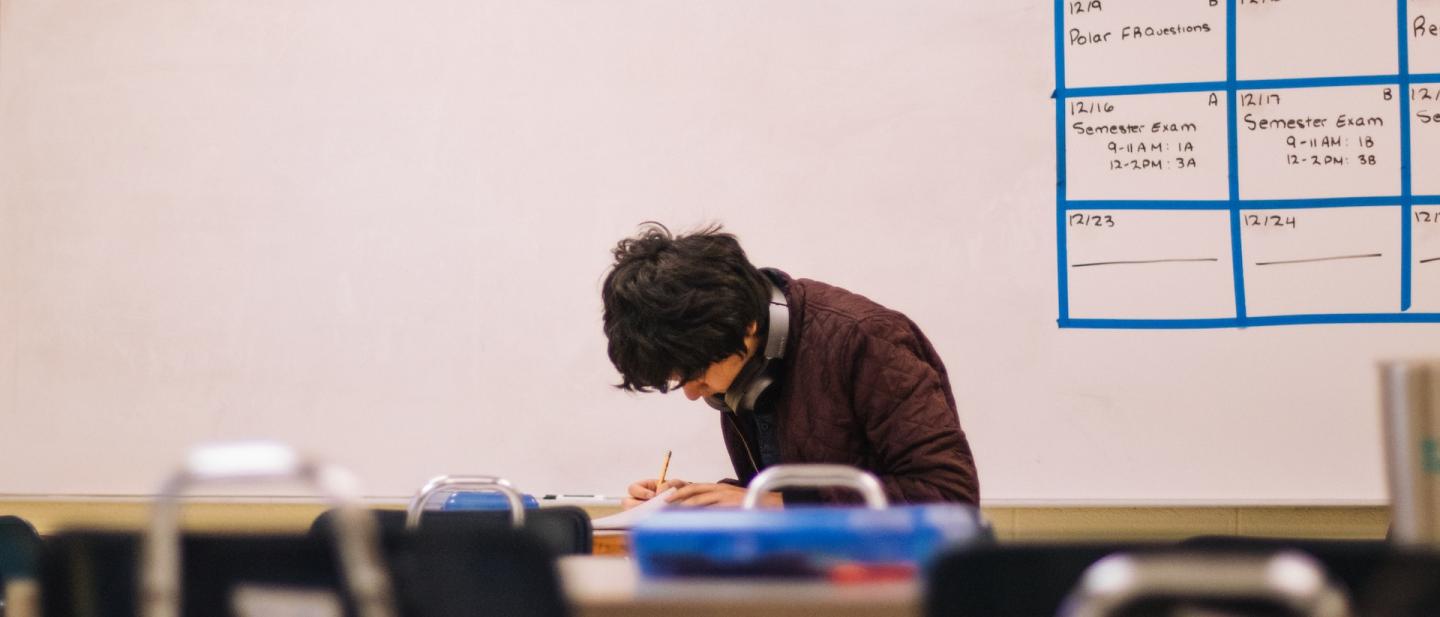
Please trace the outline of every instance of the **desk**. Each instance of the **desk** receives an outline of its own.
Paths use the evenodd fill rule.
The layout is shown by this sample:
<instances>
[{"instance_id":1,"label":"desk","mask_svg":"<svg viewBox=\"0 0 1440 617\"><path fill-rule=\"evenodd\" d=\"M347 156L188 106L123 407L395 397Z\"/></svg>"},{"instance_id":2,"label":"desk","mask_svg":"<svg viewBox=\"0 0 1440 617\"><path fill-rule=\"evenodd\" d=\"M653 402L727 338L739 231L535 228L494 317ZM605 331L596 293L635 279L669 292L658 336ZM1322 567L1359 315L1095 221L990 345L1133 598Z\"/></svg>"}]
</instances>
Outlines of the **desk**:
<instances>
[{"instance_id":1,"label":"desk","mask_svg":"<svg viewBox=\"0 0 1440 617\"><path fill-rule=\"evenodd\" d=\"M629 555L628 544L628 532L622 531L598 530L593 532L592 551L593 555L624 556Z\"/></svg>"},{"instance_id":2,"label":"desk","mask_svg":"<svg viewBox=\"0 0 1440 617\"><path fill-rule=\"evenodd\" d=\"M838 585L824 582L740 579L656 580L642 579L632 560L610 556L573 556L560 558L559 569L565 590L577 617L638 617L683 615L697 617L792 617L823 615L827 617L917 617L922 614L920 583L916 581Z\"/></svg>"}]
</instances>

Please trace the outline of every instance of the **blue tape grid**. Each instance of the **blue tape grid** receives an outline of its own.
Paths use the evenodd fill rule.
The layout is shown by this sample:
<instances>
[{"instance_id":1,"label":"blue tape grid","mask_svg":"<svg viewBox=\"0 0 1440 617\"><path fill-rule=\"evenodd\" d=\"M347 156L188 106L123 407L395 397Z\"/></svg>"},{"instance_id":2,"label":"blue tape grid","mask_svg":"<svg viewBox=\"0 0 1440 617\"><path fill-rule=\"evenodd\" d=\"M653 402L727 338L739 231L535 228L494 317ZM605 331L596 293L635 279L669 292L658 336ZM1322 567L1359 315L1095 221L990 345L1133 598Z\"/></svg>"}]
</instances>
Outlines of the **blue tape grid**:
<instances>
[{"instance_id":1,"label":"blue tape grid","mask_svg":"<svg viewBox=\"0 0 1440 617\"><path fill-rule=\"evenodd\" d=\"M1397 0L1398 72L1388 75L1248 80L1237 79L1236 0L1226 0L1226 81L1218 81L1069 88L1065 85L1064 22L1065 0L1056 0L1054 12L1056 85L1055 89L1057 156L1057 276L1059 288L1059 327L1073 328L1144 329L1242 328L1256 326L1356 323L1440 323L1440 313L1407 313L1412 303L1412 222L1414 205L1440 205L1440 195L1412 195L1410 84L1440 82L1440 73L1409 73L1408 0ZM1069 316L1066 212L1092 209L1125 210L1190 210L1230 212L1235 290L1236 316L1232 318L1162 319L1074 319ZM1395 85L1400 104L1401 194L1395 195L1311 199L1245 200L1239 197L1236 95L1239 90L1337 87ZM1066 151L1065 114L1069 98L1222 91L1227 93L1228 200L1068 200L1066 189ZM1390 313L1248 316L1246 310L1242 246L1240 234L1241 210L1398 206L1402 214L1400 312Z\"/></svg>"}]
</instances>

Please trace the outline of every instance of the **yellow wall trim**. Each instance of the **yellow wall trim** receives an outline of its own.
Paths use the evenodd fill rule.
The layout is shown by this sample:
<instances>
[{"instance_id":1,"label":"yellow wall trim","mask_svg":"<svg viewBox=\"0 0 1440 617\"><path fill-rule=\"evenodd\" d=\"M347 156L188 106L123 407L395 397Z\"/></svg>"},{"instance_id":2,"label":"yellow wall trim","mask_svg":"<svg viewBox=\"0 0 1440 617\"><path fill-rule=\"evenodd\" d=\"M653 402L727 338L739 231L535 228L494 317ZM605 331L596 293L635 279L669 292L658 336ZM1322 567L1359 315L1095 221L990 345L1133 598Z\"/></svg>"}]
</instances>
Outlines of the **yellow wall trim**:
<instances>
[{"instance_id":1,"label":"yellow wall trim","mask_svg":"<svg viewBox=\"0 0 1440 617\"><path fill-rule=\"evenodd\" d=\"M1389 522L1389 508L1376 506L1288 507L1009 507L983 508L1001 540L1039 541L1050 540L1172 540L1212 534L1348 539L1383 539ZM251 502L186 500L182 521L189 530L206 531L303 532L327 506L311 502ZM140 529L148 516L149 504L138 500L66 500L0 500L0 514L17 515L33 523L43 535L69 528ZM592 508L592 514L599 516L615 512L616 508Z\"/></svg>"}]
</instances>

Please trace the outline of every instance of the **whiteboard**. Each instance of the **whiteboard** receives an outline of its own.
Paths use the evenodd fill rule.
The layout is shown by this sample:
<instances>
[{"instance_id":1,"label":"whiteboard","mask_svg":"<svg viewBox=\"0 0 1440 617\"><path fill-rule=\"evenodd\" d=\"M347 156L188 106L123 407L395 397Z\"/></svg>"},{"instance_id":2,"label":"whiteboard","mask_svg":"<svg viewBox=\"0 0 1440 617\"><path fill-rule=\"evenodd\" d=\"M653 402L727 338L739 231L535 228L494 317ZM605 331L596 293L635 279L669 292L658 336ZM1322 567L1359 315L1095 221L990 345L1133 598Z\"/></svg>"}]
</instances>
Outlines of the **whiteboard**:
<instances>
[{"instance_id":1,"label":"whiteboard","mask_svg":"<svg viewBox=\"0 0 1440 617\"><path fill-rule=\"evenodd\" d=\"M1274 1L1158 3L1133 0L1071 1L1056 4L1057 152L1062 153L1057 184L1060 326L1117 328L1242 327L1371 322L1440 323L1440 253L1436 187L1429 172L1440 162L1440 117L1435 110L1438 25L1428 26L1437 4L1428 0L1373 3L1333 0L1286 4Z\"/></svg>"},{"instance_id":2,"label":"whiteboard","mask_svg":"<svg viewBox=\"0 0 1440 617\"><path fill-rule=\"evenodd\" d=\"M614 243L648 219L683 229L718 220L741 237L754 262L849 288L908 314L928 333L947 363L988 504L1377 503L1384 499L1375 361L1440 349L1440 325L1406 323L1164 329L1062 327L1057 205L1056 33L1064 3L812 0L533 2L294 0L109 2L5 0L0 11L0 467L0 495L150 495L192 442L276 437L354 470L372 497L405 497L436 473L502 474L526 491L620 493L629 481L657 474L664 450L675 450L670 477L701 481L730 476L714 411L676 395L624 395L605 356L598 291ZM1192 221L1129 212L1137 246L1228 245L1227 211L1191 211ZM1309 45L1376 14L1377 38L1397 44L1397 12L1389 2L1335 1L1285 23ZM1068 291L1072 308L1108 318L1174 314L1174 305L1125 302L1125 281ZM1156 51L1095 60L1095 67L1134 68L1126 84L1165 80L1195 56ZM1149 293L1194 299L1195 316L1226 319L1228 279L1218 276ZM1415 38L1415 71L1440 72L1440 46ZM1275 314L1289 314L1315 290L1275 295ZM1226 80L1210 65L1168 81ZM1281 32L1246 44L1287 54ZM1440 17L1440 0L1410 0L1410 9ZM1223 200L1204 185L1169 198ZM1328 227L1376 228L1364 220L1325 220ZM1184 12L1207 2L1142 3ZM262 487L260 494L303 494L304 488ZM1268 10L1302 11L1302 3L1272 3ZM1115 16L1127 3L1104 1Z\"/></svg>"}]
</instances>

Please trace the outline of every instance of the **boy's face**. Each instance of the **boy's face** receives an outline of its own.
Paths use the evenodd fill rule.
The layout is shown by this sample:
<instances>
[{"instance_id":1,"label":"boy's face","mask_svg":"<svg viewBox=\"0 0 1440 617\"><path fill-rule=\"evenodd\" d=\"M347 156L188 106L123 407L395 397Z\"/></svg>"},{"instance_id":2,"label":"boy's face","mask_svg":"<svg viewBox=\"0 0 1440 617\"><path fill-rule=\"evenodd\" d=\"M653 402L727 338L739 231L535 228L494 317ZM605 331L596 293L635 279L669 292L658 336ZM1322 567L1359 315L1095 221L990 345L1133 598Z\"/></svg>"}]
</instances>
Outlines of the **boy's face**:
<instances>
[{"instance_id":1,"label":"boy's face","mask_svg":"<svg viewBox=\"0 0 1440 617\"><path fill-rule=\"evenodd\" d=\"M756 334L758 325L752 322L745 339L746 351L744 355L736 354L711 364L698 378L682 383L680 387L688 399L693 401L701 398L723 394L731 385L745 364L757 351L760 344L759 338Z\"/></svg>"}]
</instances>

